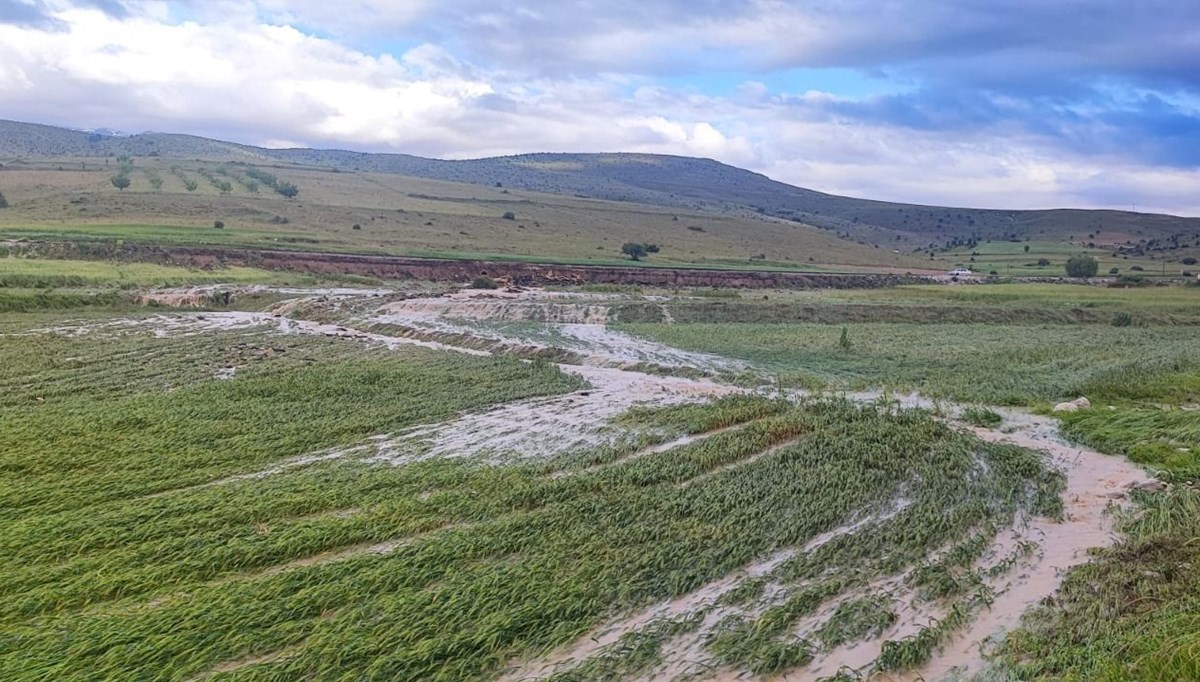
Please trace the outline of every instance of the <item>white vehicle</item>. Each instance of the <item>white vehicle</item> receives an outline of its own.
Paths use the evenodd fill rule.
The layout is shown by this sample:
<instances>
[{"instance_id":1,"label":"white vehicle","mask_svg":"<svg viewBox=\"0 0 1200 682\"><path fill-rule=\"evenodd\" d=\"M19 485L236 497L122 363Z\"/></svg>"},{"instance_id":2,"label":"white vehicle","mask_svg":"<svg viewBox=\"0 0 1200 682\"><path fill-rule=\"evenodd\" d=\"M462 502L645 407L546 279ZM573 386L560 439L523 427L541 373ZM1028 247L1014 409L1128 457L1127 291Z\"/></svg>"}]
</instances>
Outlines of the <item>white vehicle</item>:
<instances>
[{"instance_id":1,"label":"white vehicle","mask_svg":"<svg viewBox=\"0 0 1200 682\"><path fill-rule=\"evenodd\" d=\"M957 268L947 273L951 276L971 276L975 274L969 269L965 268Z\"/></svg>"}]
</instances>

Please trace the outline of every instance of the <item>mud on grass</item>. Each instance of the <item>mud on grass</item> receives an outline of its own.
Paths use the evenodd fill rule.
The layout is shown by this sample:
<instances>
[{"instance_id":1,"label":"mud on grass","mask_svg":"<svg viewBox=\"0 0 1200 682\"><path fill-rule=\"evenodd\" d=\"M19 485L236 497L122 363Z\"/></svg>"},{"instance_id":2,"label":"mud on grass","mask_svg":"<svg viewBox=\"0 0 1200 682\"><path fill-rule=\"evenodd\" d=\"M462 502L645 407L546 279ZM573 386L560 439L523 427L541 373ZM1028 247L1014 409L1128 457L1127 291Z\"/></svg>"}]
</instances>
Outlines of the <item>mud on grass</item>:
<instances>
[{"instance_id":1,"label":"mud on grass","mask_svg":"<svg viewBox=\"0 0 1200 682\"><path fill-rule=\"evenodd\" d=\"M918 391L932 397L989 405L1030 405L1075 397L1130 370L1140 375L1137 367L1188 365L1195 367L1200 354L1200 337L1187 327L1128 328L1065 326L1028 327L1003 325L847 323L848 350L839 343L842 326L814 324L703 324L619 325L617 329L680 348L745 360L758 370L776 375L786 384L827 384L831 388L861 389L883 386Z\"/></svg>"},{"instance_id":2,"label":"mud on grass","mask_svg":"<svg viewBox=\"0 0 1200 682\"><path fill-rule=\"evenodd\" d=\"M786 410L726 402L726 418L703 419L678 409L663 414L662 428L702 429L735 421L747 424L655 455L611 463L564 478L548 476L544 465L488 466L465 460L430 460L397 467L370 465L351 456L215 487L186 488L218 465L183 466L207 456L183 442L152 442L159 430L146 423L122 447L122 480L101 471L117 454L92 442L102 456L88 470L64 460L65 471L35 466L23 475L35 477L5 523L0 617L12 634L0 642L0 673L7 679L86 679L101 675L186 676L218 671L239 680L350 675L370 679L457 679L495 676L515 661L568 643L610 617L694 590L782 549L800 547L820 534L864 518L879 518L851 542L832 542L779 568L784 590L799 589L802 577L835 571L844 587L914 566L934 547L958 544L984 520L1054 512L1061 481L1026 450L986 444L952 430L924 414L824 401ZM207 452L221 463L232 447L259 461L302 444L289 431L295 422L334 440L321 417L274 396L311 386L302 373L289 378L249 379L229 397L195 388L158 396L189 422L172 424L172 434L206 428L207 415L236 408L243 424L235 440L208 440ZM803 612L790 608L769 632L758 627L730 662L755 669L783 669L763 657ZM352 362L336 364L320 390L342 400L338 385L343 378L361 391L394 391L394 366L366 375ZM624 642L637 653L633 661L587 664L643 667L653 655L644 649L679 631ZM437 395L438 359L422 354L421 393ZM69 415L34 410L20 418L29 424L61 424ZM388 553L346 554L339 549L387 541ZM117 419L132 418L136 395L108 407ZM173 454L164 462L137 457L143 445ZM268 403L276 421L255 420L255 402ZM910 500L899 514L884 514L901 498ZM356 405L378 422L371 400ZM28 468L34 461L17 457L12 463ZM230 661L258 661L232 670ZM321 554L338 560L304 562ZM976 462L989 462L982 480Z\"/></svg>"},{"instance_id":3,"label":"mud on grass","mask_svg":"<svg viewBox=\"0 0 1200 682\"><path fill-rule=\"evenodd\" d=\"M465 357L407 348L391 351L322 338L281 341L261 334L220 333L200 338L160 339L139 335L108 338L56 339L54 335L0 337L0 376L7 387L0 440L1 469L12 484L0 491L0 519L17 520L36 514L86 508L89 504L194 484L255 469L281 459L334 446L353 444L377 433L437 421L500 402L577 390L583 383L546 364L525 364L512 359ZM232 380L221 380L211 373L231 362L244 363ZM298 344L298 352L287 351L287 343ZM252 342L259 348L238 348Z\"/></svg>"},{"instance_id":4,"label":"mud on grass","mask_svg":"<svg viewBox=\"0 0 1200 682\"><path fill-rule=\"evenodd\" d=\"M1119 526L1129 536L1118 545L1100 552L1092 562L1069 572L1060 591L1027 617L1023 627L1006 638L993 665L992 675L999 678L1031 680L1065 680L1113 682L1128 680L1200 680L1200 571L1195 570L1200 561L1200 493L1182 486L1168 493L1138 495L1141 509L1125 518Z\"/></svg>"}]
</instances>

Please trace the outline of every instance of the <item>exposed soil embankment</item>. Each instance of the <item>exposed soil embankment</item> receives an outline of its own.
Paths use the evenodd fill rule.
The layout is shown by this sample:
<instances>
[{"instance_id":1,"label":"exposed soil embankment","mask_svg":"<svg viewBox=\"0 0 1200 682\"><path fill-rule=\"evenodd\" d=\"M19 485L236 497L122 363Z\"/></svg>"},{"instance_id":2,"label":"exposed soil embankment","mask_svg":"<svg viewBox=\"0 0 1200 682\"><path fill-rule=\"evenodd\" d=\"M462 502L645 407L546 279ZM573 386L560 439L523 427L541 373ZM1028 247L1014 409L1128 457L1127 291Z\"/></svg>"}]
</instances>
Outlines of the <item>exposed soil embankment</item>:
<instances>
[{"instance_id":1,"label":"exposed soil embankment","mask_svg":"<svg viewBox=\"0 0 1200 682\"><path fill-rule=\"evenodd\" d=\"M799 289L824 288L873 288L928 281L924 276L891 274L841 274L587 265L563 265L477 260L462 260L244 249L139 244L108 242L26 244L25 248L44 257L75 258L115 258L201 268L240 266L317 274L357 275L391 279L412 279L466 283L482 275L524 286L555 284L611 284L680 287L782 288Z\"/></svg>"}]
</instances>

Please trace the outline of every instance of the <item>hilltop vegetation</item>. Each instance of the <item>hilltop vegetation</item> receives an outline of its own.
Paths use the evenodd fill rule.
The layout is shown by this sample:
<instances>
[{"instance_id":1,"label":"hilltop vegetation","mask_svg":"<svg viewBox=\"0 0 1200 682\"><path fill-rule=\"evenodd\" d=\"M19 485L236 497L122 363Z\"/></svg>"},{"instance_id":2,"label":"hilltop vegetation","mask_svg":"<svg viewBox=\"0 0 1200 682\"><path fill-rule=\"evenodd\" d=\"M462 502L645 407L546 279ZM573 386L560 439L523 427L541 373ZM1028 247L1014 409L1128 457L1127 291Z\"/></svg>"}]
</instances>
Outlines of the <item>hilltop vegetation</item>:
<instances>
[{"instance_id":1,"label":"hilltop vegetation","mask_svg":"<svg viewBox=\"0 0 1200 682\"><path fill-rule=\"evenodd\" d=\"M1124 248L1128 254L1143 255L1159 250L1173 257L1188 255L1176 252L1200 242L1200 219L1107 210L1054 210L1012 211L911 205L837 196L785 184L752 172L705 159L639 154L534 154L471 160L446 161L399 154L376 154L338 150L268 149L184 135L154 133L117 137L0 120L0 163L21 169L22 162L49 158L92 159L121 156L236 162L258 166L298 167L361 174L367 177L396 176L453 182L561 197L548 201L560 204L583 198L658 208L652 210L719 216L739 221L747 231L772 229L766 225L796 225L817 229L849 241L907 253L939 254L970 242L1001 241L1067 244L1080 248Z\"/></svg>"},{"instance_id":2,"label":"hilltop vegetation","mask_svg":"<svg viewBox=\"0 0 1200 682\"><path fill-rule=\"evenodd\" d=\"M849 241L807 226L734 215L682 211L656 206L580 198L371 172L336 172L317 167L133 156L128 164L113 158L78 157L5 164L0 183L11 206L0 213L0 238L69 240L120 239L157 243L178 243L435 256L465 256L617 264L629 263L621 250L622 244L651 242L663 248L642 261L647 265L698 265L717 267L813 270L871 269L918 270L929 265L916 257ZM117 175L130 184L121 190L110 182Z\"/></svg>"}]
</instances>

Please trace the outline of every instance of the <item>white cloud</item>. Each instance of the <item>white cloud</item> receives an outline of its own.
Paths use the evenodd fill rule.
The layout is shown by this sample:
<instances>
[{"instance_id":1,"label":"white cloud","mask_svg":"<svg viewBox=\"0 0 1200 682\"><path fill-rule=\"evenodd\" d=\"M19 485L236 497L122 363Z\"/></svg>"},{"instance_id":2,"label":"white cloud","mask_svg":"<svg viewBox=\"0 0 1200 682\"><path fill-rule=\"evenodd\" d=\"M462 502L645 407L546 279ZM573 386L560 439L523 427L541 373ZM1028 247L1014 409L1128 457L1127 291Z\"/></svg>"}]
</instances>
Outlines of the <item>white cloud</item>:
<instances>
[{"instance_id":1,"label":"white cloud","mask_svg":"<svg viewBox=\"0 0 1200 682\"><path fill-rule=\"evenodd\" d=\"M650 77L617 73L576 77L521 70L508 61L487 69L432 41L396 54L372 54L262 17L339 25L332 14L349 11L331 3L268 3L258 7L232 0L229 13L195 10L190 21L168 21L179 12L160 3L131 4L129 15L117 17L97 10L62 8L53 12L54 25L0 25L0 116L62 125L196 133L273 146L318 145L462 158L536 151L633 151L710 157L813 189L889 200L996 207L1107 206L1200 213L1193 191L1200 181L1197 169L1170 169L1124 158L1067 152L1055 138L1000 121L952 130L918 130L841 111L846 98L819 91L784 96L750 80L726 98L668 87ZM684 59L709 47L760 43L797 44L810 31L822 32L827 26L786 4L762 1L748 16L729 18L714 10L679 28L662 28L647 45L679 44ZM585 36L575 47L618 70L624 60L675 59L679 56L646 55L635 44L646 31L635 27ZM409 25L443 9L425 1L389 5L360 0L368 16L384 25ZM504 31L554 19L563 11L527 6L483 17L475 22ZM509 33L514 50L532 49L542 37ZM764 25L761 18L772 7L779 11L777 24ZM807 50L826 38L812 34Z\"/></svg>"}]
</instances>

